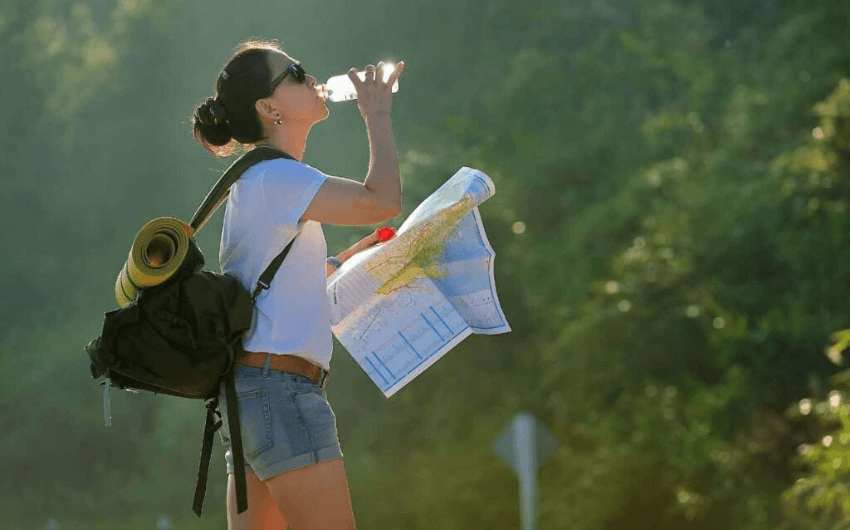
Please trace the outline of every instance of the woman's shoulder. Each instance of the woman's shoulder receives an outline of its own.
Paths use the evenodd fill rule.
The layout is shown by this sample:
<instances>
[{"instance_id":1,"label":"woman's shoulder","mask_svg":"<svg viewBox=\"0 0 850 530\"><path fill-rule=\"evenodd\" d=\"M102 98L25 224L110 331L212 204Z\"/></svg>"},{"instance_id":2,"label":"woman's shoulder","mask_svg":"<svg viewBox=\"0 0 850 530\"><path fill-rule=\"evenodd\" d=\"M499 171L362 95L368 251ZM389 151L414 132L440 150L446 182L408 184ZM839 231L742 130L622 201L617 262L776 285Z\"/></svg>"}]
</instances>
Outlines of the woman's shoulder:
<instances>
[{"instance_id":1,"label":"woman's shoulder","mask_svg":"<svg viewBox=\"0 0 850 530\"><path fill-rule=\"evenodd\" d=\"M273 225L295 225L327 178L324 174L311 166L295 160L285 159L275 159L257 163L247 170L239 180L231 194L231 203L236 207L254 209L260 205L264 206L258 210L267 211Z\"/></svg>"},{"instance_id":2,"label":"woman's shoulder","mask_svg":"<svg viewBox=\"0 0 850 530\"><path fill-rule=\"evenodd\" d=\"M322 172L306 163L295 160L284 158L260 161L248 168L243 174L240 180L261 184L269 177L285 177L290 176L296 179L299 177L304 178L321 178L326 177Z\"/></svg>"},{"instance_id":3,"label":"woman's shoulder","mask_svg":"<svg viewBox=\"0 0 850 530\"><path fill-rule=\"evenodd\" d=\"M298 171L301 163L295 160L283 158L278 159L264 160L255 163L245 170L243 174L240 178L245 180L256 179L269 172L277 173L294 171Z\"/></svg>"}]
</instances>

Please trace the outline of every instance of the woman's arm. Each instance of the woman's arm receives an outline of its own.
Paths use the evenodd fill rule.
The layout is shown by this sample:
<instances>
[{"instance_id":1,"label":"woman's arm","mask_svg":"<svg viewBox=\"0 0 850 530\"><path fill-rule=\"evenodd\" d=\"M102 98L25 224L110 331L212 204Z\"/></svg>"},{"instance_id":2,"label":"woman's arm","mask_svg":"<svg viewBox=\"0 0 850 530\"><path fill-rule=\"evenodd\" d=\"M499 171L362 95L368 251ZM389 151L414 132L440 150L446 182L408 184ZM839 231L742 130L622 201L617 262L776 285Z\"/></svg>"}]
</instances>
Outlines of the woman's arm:
<instances>
[{"instance_id":1,"label":"woman's arm","mask_svg":"<svg viewBox=\"0 0 850 530\"><path fill-rule=\"evenodd\" d=\"M392 93L391 88L404 69L404 63L400 62L387 82L383 82L383 63L376 68L368 66L366 80L361 82L353 68L349 73L358 93L358 105L366 126L370 150L369 168L364 182L329 176L302 216L300 221L313 220L324 224L343 225L365 225L381 223L401 213L401 189L398 160L391 122Z\"/></svg>"}]
</instances>

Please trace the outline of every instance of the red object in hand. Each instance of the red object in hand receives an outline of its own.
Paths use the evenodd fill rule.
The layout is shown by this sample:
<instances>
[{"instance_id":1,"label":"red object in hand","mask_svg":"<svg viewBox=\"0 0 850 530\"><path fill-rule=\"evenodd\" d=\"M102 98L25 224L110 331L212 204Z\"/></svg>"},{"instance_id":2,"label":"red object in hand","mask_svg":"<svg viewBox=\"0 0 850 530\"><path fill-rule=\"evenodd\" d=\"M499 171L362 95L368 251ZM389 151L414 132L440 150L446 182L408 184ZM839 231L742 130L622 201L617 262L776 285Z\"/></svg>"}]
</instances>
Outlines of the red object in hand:
<instances>
[{"instance_id":1,"label":"red object in hand","mask_svg":"<svg viewBox=\"0 0 850 530\"><path fill-rule=\"evenodd\" d=\"M378 238L380 242L385 242L390 240L395 234L395 229L391 227L382 227L377 231Z\"/></svg>"}]
</instances>

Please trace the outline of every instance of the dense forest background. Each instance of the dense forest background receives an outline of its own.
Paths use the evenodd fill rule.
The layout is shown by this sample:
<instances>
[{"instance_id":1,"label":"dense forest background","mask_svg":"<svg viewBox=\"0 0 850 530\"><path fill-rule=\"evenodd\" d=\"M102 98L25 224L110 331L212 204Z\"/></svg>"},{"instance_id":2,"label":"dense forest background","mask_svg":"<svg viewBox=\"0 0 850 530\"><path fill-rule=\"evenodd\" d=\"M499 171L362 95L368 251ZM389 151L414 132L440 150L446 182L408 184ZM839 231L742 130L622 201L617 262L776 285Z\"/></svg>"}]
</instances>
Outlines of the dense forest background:
<instances>
[{"instance_id":1,"label":"dense forest background","mask_svg":"<svg viewBox=\"0 0 850 530\"><path fill-rule=\"evenodd\" d=\"M500 299L514 331L506 336L471 337L389 401L385 399L337 343L328 395L336 410L358 524L361 528L464 529L520 527L516 477L491 451L491 443L516 413L529 410L555 433L560 448L540 471L540 529L808 530L846 528L850 515L850 372L843 360L850 320L846 290L850 268L850 3L820 0L592 0L388 1L186 2L175 0L16 1L0 3L0 149L3 270L0 292L0 527L12 529L150 529L171 520L174 529L224 529L224 457L217 441L204 516L200 521L190 511L203 421L203 403L158 396L113 393L113 427L103 427L100 386L91 378L83 345L100 333L103 312L116 307L111 288L135 233L150 218L171 214L187 220L228 161L213 158L191 139L189 121L194 103L212 93L215 76L235 44L249 37L275 38L319 80L382 59L407 61L393 112L404 184L404 215L464 164L491 175L498 192L480 208L494 249ZM328 173L363 178L369 157L364 127L354 104L338 104L312 134L305 161ZM337 253L371 229L326 227L330 252ZM210 268L216 268L220 212L198 237Z\"/></svg>"}]
</instances>

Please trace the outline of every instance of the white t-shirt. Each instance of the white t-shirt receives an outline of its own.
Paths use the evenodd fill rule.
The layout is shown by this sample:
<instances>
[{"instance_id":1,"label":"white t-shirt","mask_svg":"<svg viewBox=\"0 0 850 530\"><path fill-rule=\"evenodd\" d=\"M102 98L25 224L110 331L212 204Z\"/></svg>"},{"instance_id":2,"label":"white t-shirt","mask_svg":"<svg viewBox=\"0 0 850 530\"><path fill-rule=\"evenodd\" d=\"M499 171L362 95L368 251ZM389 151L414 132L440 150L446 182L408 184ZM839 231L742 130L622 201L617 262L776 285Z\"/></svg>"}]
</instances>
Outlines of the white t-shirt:
<instances>
[{"instance_id":1,"label":"white t-shirt","mask_svg":"<svg viewBox=\"0 0 850 530\"><path fill-rule=\"evenodd\" d=\"M314 221L297 223L328 176L303 163L287 159L276 159L258 163L249 168L232 187L227 201L219 254L222 272L237 278L249 292L253 292L260 274L297 233L297 238L267 290L263 290L256 298L252 326L243 339L244 350L297 355L328 369L332 351L329 309L326 296L326 264L327 248L321 224Z\"/></svg>"}]
</instances>

